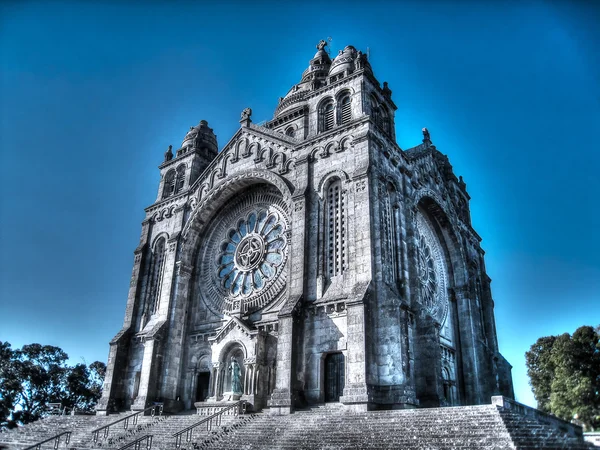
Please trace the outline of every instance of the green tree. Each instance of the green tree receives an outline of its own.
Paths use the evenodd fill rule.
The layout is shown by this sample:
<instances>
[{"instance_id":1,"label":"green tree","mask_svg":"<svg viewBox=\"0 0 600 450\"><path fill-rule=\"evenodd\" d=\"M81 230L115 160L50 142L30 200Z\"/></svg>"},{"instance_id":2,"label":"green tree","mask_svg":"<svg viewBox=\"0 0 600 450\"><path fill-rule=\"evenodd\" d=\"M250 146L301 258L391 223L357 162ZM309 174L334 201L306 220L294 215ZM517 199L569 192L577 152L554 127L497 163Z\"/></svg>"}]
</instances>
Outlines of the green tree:
<instances>
[{"instance_id":1,"label":"green tree","mask_svg":"<svg viewBox=\"0 0 600 450\"><path fill-rule=\"evenodd\" d=\"M0 423L5 423L10 427L31 422L47 414L47 403L61 403L64 407L91 410L100 396L105 370L105 364L97 361L87 366L83 363L71 367L67 363L68 355L59 347L36 344L25 345L20 350L13 350L8 342L0 342Z\"/></svg>"},{"instance_id":2,"label":"green tree","mask_svg":"<svg viewBox=\"0 0 600 450\"><path fill-rule=\"evenodd\" d=\"M535 397L541 410L551 413L565 420L577 419L583 423L586 429L592 430L600 428L600 327L582 326L575 331L572 336L567 333L559 336L551 336L538 339L526 354L526 362L528 369L528 373Z\"/></svg>"},{"instance_id":3,"label":"green tree","mask_svg":"<svg viewBox=\"0 0 600 450\"><path fill-rule=\"evenodd\" d=\"M17 396L20 390L20 384L14 370L12 363L14 353L9 342L0 342L0 425L5 424L12 428L16 425L12 418L12 412L15 408Z\"/></svg>"},{"instance_id":4,"label":"green tree","mask_svg":"<svg viewBox=\"0 0 600 450\"><path fill-rule=\"evenodd\" d=\"M84 364L78 364L71 368L68 373L66 379L66 395L63 401L63 406L70 408L76 408L79 410L91 411L100 397L102 392L102 385L106 368L104 363L96 361L88 366Z\"/></svg>"},{"instance_id":5,"label":"green tree","mask_svg":"<svg viewBox=\"0 0 600 450\"><path fill-rule=\"evenodd\" d=\"M528 373L533 392L538 404L538 409L548 413L551 412L550 406L551 386L554 375L555 367L551 357L552 348L556 338L555 336L541 337L531 346L530 351L526 352L526 364L528 368Z\"/></svg>"}]
</instances>

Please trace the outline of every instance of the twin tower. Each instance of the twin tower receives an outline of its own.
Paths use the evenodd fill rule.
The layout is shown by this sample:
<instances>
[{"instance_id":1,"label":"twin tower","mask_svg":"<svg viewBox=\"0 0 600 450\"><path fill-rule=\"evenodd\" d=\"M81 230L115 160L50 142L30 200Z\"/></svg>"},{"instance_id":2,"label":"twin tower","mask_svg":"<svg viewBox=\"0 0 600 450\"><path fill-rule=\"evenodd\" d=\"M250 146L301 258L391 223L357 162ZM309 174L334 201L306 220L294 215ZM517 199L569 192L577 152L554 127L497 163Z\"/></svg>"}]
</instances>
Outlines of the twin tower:
<instances>
[{"instance_id":1,"label":"twin tower","mask_svg":"<svg viewBox=\"0 0 600 450\"><path fill-rule=\"evenodd\" d=\"M447 157L435 149L425 128L421 144L403 151L396 143L392 93L386 83L379 85L365 54L348 45L332 60L322 40L301 79L278 103L273 119L259 126L252 123L250 108L241 113L240 128L219 153L216 137L206 120L191 128L175 153L170 147L160 168L161 179L155 203L147 208L139 245L136 249L123 327L111 342L103 395L97 407L100 414L126 408L140 410L158 401L170 412L193 408L195 404L247 400L256 411L265 408L282 415L307 404L339 402L354 410L481 404L489 402L492 395L513 396L511 367L498 351L492 296L479 237L471 225L466 184L455 176Z\"/></svg>"}]
</instances>

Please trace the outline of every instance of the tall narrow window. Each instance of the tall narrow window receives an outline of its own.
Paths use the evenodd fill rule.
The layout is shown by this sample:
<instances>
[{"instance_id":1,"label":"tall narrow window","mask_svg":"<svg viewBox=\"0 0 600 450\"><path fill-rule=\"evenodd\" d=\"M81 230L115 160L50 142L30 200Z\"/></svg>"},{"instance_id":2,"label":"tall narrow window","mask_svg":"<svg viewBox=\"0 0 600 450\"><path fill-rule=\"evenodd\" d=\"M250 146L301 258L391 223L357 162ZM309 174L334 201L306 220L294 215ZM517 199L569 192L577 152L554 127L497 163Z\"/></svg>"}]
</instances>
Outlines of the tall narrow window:
<instances>
[{"instance_id":1,"label":"tall narrow window","mask_svg":"<svg viewBox=\"0 0 600 450\"><path fill-rule=\"evenodd\" d=\"M382 130L387 134L390 135L391 133L391 125L390 116L385 107L381 106L378 118L379 120L379 125Z\"/></svg>"},{"instance_id":2,"label":"tall narrow window","mask_svg":"<svg viewBox=\"0 0 600 450\"><path fill-rule=\"evenodd\" d=\"M165 239L161 238L156 243L153 251L151 257L149 276L149 281L148 298L147 302L148 308L147 310L149 314L154 314L158 308L158 300L160 295L160 291L165 253Z\"/></svg>"},{"instance_id":3,"label":"tall narrow window","mask_svg":"<svg viewBox=\"0 0 600 450\"><path fill-rule=\"evenodd\" d=\"M185 167L183 164L177 167L177 171L174 190L174 194L177 194L182 191L184 185L185 179Z\"/></svg>"},{"instance_id":4,"label":"tall narrow window","mask_svg":"<svg viewBox=\"0 0 600 450\"><path fill-rule=\"evenodd\" d=\"M321 131L326 131L331 129L335 126L334 106L333 102L331 101L325 103L321 108L320 118L321 126Z\"/></svg>"},{"instance_id":5,"label":"tall narrow window","mask_svg":"<svg viewBox=\"0 0 600 450\"><path fill-rule=\"evenodd\" d=\"M175 170L171 170L166 174L163 187L163 198L166 198L174 194L175 188L176 178L176 174Z\"/></svg>"},{"instance_id":6,"label":"tall narrow window","mask_svg":"<svg viewBox=\"0 0 600 450\"><path fill-rule=\"evenodd\" d=\"M371 116L375 124L379 125L380 120L379 118L380 116L379 103L375 97L371 96L370 98Z\"/></svg>"},{"instance_id":7,"label":"tall narrow window","mask_svg":"<svg viewBox=\"0 0 600 450\"><path fill-rule=\"evenodd\" d=\"M381 252L383 271L383 277L385 282L391 285L396 282L396 256L395 233L395 223L393 215L392 201L391 197L393 193L383 181L380 184L380 214L381 236Z\"/></svg>"},{"instance_id":8,"label":"tall narrow window","mask_svg":"<svg viewBox=\"0 0 600 450\"><path fill-rule=\"evenodd\" d=\"M338 109L339 113L338 124L345 124L349 122L352 118L351 104L351 100L350 95L346 95L340 100Z\"/></svg>"},{"instance_id":9,"label":"tall narrow window","mask_svg":"<svg viewBox=\"0 0 600 450\"><path fill-rule=\"evenodd\" d=\"M338 178L330 184L327 190L326 205L326 240L325 244L326 264L326 274L331 277L342 274L346 267L346 245L345 235L346 223L344 199L341 186L341 182Z\"/></svg>"}]
</instances>

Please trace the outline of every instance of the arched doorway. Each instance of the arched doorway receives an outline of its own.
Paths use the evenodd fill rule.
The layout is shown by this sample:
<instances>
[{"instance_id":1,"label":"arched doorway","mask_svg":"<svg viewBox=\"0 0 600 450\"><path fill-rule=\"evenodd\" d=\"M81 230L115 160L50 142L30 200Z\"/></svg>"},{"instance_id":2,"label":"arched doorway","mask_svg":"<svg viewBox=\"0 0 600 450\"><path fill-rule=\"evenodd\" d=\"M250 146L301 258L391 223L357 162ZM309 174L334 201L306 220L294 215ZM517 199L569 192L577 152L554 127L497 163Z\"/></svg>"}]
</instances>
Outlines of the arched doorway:
<instances>
[{"instance_id":1,"label":"arched doorway","mask_svg":"<svg viewBox=\"0 0 600 450\"><path fill-rule=\"evenodd\" d=\"M324 379L325 397L325 402L339 402L340 396L343 395L343 391L345 384L345 366L344 355L341 353L334 353L328 354L325 358L325 375Z\"/></svg>"},{"instance_id":2,"label":"arched doorway","mask_svg":"<svg viewBox=\"0 0 600 450\"><path fill-rule=\"evenodd\" d=\"M195 402L203 402L207 400L209 396L210 382L210 372L206 371L197 373L196 384L196 391Z\"/></svg>"}]
</instances>

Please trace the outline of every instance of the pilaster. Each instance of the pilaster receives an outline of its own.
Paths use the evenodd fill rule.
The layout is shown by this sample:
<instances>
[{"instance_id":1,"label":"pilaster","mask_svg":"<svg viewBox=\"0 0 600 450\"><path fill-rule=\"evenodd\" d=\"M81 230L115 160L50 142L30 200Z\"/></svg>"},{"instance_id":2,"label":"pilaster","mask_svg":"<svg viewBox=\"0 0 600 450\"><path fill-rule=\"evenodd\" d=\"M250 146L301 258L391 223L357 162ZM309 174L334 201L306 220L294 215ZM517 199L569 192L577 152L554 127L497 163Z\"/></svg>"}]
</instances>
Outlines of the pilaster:
<instances>
[{"instance_id":1,"label":"pilaster","mask_svg":"<svg viewBox=\"0 0 600 450\"><path fill-rule=\"evenodd\" d=\"M155 364L157 361L156 355L158 348L158 340L150 338L144 341L144 352L141 371L138 395L130 409L134 411L144 410L155 399L154 390L155 383L154 376L156 372L155 368L156 368Z\"/></svg>"},{"instance_id":2,"label":"pilaster","mask_svg":"<svg viewBox=\"0 0 600 450\"><path fill-rule=\"evenodd\" d=\"M368 397L366 379L366 354L365 341L366 337L365 316L365 306L362 300L346 304L347 312L347 330L346 383L340 401L356 410L367 410Z\"/></svg>"}]
</instances>

